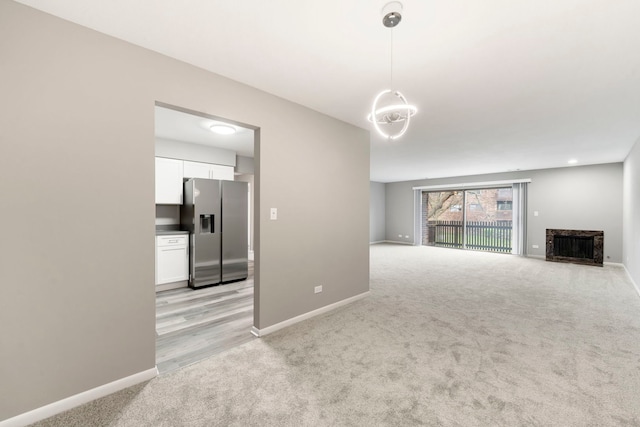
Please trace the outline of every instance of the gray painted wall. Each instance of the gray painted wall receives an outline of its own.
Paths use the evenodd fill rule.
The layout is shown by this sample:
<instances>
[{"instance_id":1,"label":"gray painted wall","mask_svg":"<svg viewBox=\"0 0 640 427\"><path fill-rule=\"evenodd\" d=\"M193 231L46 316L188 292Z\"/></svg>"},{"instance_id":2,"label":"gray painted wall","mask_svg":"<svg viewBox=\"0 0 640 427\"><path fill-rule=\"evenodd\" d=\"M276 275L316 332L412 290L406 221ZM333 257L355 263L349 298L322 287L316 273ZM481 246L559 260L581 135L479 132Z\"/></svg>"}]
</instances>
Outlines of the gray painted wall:
<instances>
[{"instance_id":1,"label":"gray painted wall","mask_svg":"<svg viewBox=\"0 0 640 427\"><path fill-rule=\"evenodd\" d=\"M255 173L254 164L254 159L250 157L240 156L236 156L236 160L235 173L242 174L249 174L253 175Z\"/></svg>"},{"instance_id":2,"label":"gray painted wall","mask_svg":"<svg viewBox=\"0 0 640 427\"><path fill-rule=\"evenodd\" d=\"M155 367L154 208L154 105L157 101L257 126L256 168L257 212L255 325L261 329L369 290L368 210L369 160L369 134L365 131L255 89L9 1L0 1L0 56L2 64L0 120L1 139L0 176L4 230L0 274L0 374L3 396L0 400L0 421L113 381ZM269 207L279 208L279 221L269 221ZM313 286L323 284L324 292L314 295ZM333 216L318 207L335 207ZM306 176L298 181L291 176Z\"/></svg>"},{"instance_id":3,"label":"gray painted wall","mask_svg":"<svg viewBox=\"0 0 640 427\"><path fill-rule=\"evenodd\" d=\"M623 202L622 185L622 163L573 167L483 175L393 183L387 184L386 234L387 240L407 242L413 242L414 207L412 186L420 186L505 180L531 178L532 182L529 186L527 235L528 239L528 255L545 256L545 232L547 228L603 230L605 234L604 254L606 262L622 262L622 206ZM533 211L539 211L539 216L534 216ZM538 245L539 249L534 249L531 245ZM398 238L398 234L403 234L403 238ZM404 235L411 235L408 240Z\"/></svg>"},{"instance_id":4,"label":"gray painted wall","mask_svg":"<svg viewBox=\"0 0 640 427\"><path fill-rule=\"evenodd\" d=\"M370 184L370 220L369 224L370 230L370 243L380 242L385 240L385 208L386 210L385 195L386 189L384 183L375 182L371 181Z\"/></svg>"},{"instance_id":5,"label":"gray painted wall","mask_svg":"<svg viewBox=\"0 0 640 427\"><path fill-rule=\"evenodd\" d=\"M640 138L634 146L624 163L624 197L623 220L624 237L623 246L623 261L636 285L640 289L640 264L638 261L640 258Z\"/></svg>"}]
</instances>

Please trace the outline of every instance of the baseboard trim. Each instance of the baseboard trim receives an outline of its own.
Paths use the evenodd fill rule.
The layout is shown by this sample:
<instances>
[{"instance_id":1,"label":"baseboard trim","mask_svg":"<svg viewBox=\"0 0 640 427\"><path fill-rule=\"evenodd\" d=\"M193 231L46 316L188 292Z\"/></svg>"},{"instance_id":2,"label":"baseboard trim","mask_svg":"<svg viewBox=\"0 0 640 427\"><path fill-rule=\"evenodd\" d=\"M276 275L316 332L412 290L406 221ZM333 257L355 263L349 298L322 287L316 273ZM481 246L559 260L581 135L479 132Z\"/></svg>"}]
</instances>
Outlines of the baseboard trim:
<instances>
[{"instance_id":1,"label":"baseboard trim","mask_svg":"<svg viewBox=\"0 0 640 427\"><path fill-rule=\"evenodd\" d=\"M618 267L624 267L624 264L619 262L603 262L603 265L613 266Z\"/></svg>"},{"instance_id":2,"label":"baseboard trim","mask_svg":"<svg viewBox=\"0 0 640 427\"><path fill-rule=\"evenodd\" d=\"M154 368L134 374L130 376L111 382L72 396L2 421L0 421L0 427L23 427L68 410L113 393L132 386L152 379L158 375L158 370L155 366Z\"/></svg>"},{"instance_id":3,"label":"baseboard trim","mask_svg":"<svg viewBox=\"0 0 640 427\"><path fill-rule=\"evenodd\" d=\"M382 242L379 243L397 244L408 245L414 246L414 243L412 242L396 241L390 240L386 240Z\"/></svg>"},{"instance_id":4,"label":"baseboard trim","mask_svg":"<svg viewBox=\"0 0 640 427\"><path fill-rule=\"evenodd\" d=\"M633 285L639 297L640 297L640 288L631 275L625 264L622 264L625 271L629 279Z\"/></svg>"},{"instance_id":5,"label":"baseboard trim","mask_svg":"<svg viewBox=\"0 0 640 427\"><path fill-rule=\"evenodd\" d=\"M370 242L370 245L381 244L386 242L387 241L384 240L380 241Z\"/></svg>"},{"instance_id":6,"label":"baseboard trim","mask_svg":"<svg viewBox=\"0 0 640 427\"><path fill-rule=\"evenodd\" d=\"M370 291L365 292L357 295L306 313L284 321L262 329L259 329L254 326L251 330L252 334L258 337L262 337L269 334L284 328L308 319L333 310L337 308L351 303L369 296Z\"/></svg>"}]
</instances>

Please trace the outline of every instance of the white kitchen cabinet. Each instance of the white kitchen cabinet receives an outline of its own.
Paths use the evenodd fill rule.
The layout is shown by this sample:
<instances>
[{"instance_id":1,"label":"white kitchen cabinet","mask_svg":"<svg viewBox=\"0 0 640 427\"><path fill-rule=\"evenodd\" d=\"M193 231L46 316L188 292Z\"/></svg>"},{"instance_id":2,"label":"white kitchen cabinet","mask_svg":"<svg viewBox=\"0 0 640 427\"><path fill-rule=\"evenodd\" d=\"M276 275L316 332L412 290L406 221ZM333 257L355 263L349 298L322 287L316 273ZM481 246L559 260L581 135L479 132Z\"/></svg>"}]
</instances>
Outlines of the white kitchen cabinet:
<instances>
[{"instance_id":1,"label":"white kitchen cabinet","mask_svg":"<svg viewBox=\"0 0 640 427\"><path fill-rule=\"evenodd\" d=\"M181 281L188 280L188 245L189 235L172 235L156 236L156 285Z\"/></svg>"},{"instance_id":2,"label":"white kitchen cabinet","mask_svg":"<svg viewBox=\"0 0 640 427\"><path fill-rule=\"evenodd\" d=\"M231 166L227 166L205 163L189 161L183 161L183 172L185 178L198 178L217 179L234 181L234 168Z\"/></svg>"},{"instance_id":3,"label":"white kitchen cabinet","mask_svg":"<svg viewBox=\"0 0 640 427\"><path fill-rule=\"evenodd\" d=\"M183 161L174 159L155 157L155 204L182 204L183 186Z\"/></svg>"}]
</instances>

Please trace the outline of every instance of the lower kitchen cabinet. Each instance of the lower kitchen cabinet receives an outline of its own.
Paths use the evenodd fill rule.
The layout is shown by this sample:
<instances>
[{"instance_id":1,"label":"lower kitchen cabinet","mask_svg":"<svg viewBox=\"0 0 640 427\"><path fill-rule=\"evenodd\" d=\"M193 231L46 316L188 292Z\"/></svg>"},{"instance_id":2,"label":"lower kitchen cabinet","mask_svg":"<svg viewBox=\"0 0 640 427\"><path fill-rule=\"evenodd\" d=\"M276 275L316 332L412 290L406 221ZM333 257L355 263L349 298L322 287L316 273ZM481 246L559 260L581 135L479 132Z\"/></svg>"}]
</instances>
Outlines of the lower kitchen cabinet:
<instances>
[{"instance_id":1,"label":"lower kitchen cabinet","mask_svg":"<svg viewBox=\"0 0 640 427\"><path fill-rule=\"evenodd\" d=\"M156 285L188 280L188 245L189 235L164 235L162 236L156 236Z\"/></svg>"}]
</instances>

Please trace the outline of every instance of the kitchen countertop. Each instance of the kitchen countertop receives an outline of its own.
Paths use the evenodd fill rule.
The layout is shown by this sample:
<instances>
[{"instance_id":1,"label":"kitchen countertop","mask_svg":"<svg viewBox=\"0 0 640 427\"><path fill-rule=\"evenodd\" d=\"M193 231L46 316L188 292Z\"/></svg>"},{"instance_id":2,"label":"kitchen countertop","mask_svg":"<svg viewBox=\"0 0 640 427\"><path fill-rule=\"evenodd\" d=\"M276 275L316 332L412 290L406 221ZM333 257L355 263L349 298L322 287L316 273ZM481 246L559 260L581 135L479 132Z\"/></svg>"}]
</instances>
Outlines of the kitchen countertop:
<instances>
[{"instance_id":1,"label":"kitchen countertop","mask_svg":"<svg viewBox=\"0 0 640 427\"><path fill-rule=\"evenodd\" d=\"M156 230L156 235L188 235L189 233L188 231L174 230Z\"/></svg>"}]
</instances>

